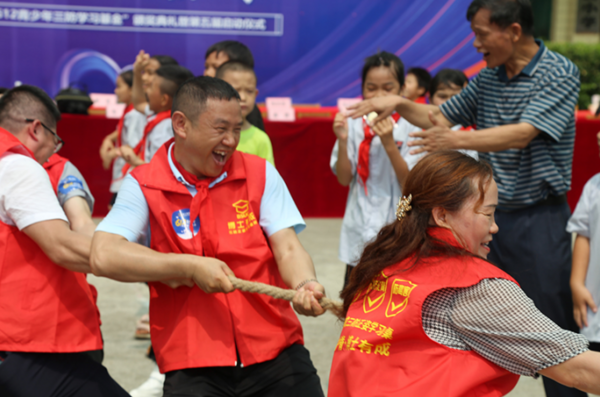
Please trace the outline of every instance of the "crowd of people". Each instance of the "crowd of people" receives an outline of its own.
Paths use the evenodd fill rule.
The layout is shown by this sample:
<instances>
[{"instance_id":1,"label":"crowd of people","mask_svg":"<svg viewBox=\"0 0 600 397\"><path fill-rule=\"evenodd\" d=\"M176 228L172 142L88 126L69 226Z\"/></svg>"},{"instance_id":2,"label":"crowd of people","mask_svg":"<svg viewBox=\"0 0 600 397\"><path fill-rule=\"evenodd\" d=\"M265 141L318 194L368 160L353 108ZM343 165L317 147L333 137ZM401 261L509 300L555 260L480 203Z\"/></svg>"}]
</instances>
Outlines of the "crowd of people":
<instances>
[{"instance_id":1,"label":"crowd of people","mask_svg":"<svg viewBox=\"0 0 600 397\"><path fill-rule=\"evenodd\" d=\"M132 70L123 71L116 80L115 95L126 107L117 129L106 136L99 151L104 168L112 168L111 210L97 227L91 217L94 200L83 176L69 160L57 154L63 143L56 128L61 114L45 91L25 84L6 91L0 99L0 321L0 396L323 396L321 383L304 342L297 314L316 317L325 313L318 301L326 295L311 258L296 236L306 225L275 165L273 149L255 102L258 92L252 52L239 41L222 41L206 50L204 76L196 76L170 56L138 52ZM600 177L590 179L572 216L567 203L575 134L574 114L580 86L578 67L534 38L532 8L528 0L473 0L466 13L486 67L470 82L461 70L445 69L432 76L419 66L406 70L400 57L382 50L367 58L362 68L362 101L335 115L331 169L341 185L350 187L340 236L339 257L346 267L340 317L344 326L334 352L328 396L439 395L504 395L514 387L520 375L542 377L547 396L584 396L586 392L600 394L600 317L596 313L600 298L600 259L597 254ZM96 289L86 281L87 272L123 282L146 282L149 289L149 314L139 321L136 337L151 337L156 368L146 383L129 393L115 382L102 365L103 349ZM292 304L264 295L237 291L229 278L233 277L296 290Z\"/></svg>"}]
</instances>

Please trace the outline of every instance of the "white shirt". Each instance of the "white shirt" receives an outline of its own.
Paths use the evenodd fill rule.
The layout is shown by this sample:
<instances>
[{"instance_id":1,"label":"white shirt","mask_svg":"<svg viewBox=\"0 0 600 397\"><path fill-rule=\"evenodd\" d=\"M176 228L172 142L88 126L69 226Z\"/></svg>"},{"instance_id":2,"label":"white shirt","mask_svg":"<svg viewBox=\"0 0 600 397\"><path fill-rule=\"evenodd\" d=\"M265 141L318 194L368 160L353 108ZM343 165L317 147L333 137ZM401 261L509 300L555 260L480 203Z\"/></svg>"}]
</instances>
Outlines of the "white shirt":
<instances>
[{"instance_id":1,"label":"white shirt","mask_svg":"<svg viewBox=\"0 0 600 397\"><path fill-rule=\"evenodd\" d=\"M600 306L600 172L590 179L585 185L578 203L567 225L567 232L576 233L590 239L590 252L589 263L585 282L585 286L590 292L596 305ZM600 342L600 313L594 313L588 308L587 312L588 326L581 329L581 333L593 342Z\"/></svg>"},{"instance_id":2,"label":"white shirt","mask_svg":"<svg viewBox=\"0 0 600 397\"><path fill-rule=\"evenodd\" d=\"M58 201L56 194L53 189L47 173L41 165L31 158L20 154L7 153L0 157L0 221L11 226L15 226L20 230L39 222L56 219L68 221Z\"/></svg>"},{"instance_id":3,"label":"white shirt","mask_svg":"<svg viewBox=\"0 0 600 397\"><path fill-rule=\"evenodd\" d=\"M158 123L148 135L146 140L145 155L145 161L149 163L157 150L166 142L174 136L172 126L171 117ZM150 109L148 104L145 109L145 113L148 123L156 117L156 114Z\"/></svg>"},{"instance_id":4,"label":"white shirt","mask_svg":"<svg viewBox=\"0 0 600 397\"><path fill-rule=\"evenodd\" d=\"M121 141L122 145L127 145L133 148L139 143L143 136L144 129L146 124L146 115L134 109L125 114L122 132ZM113 163L112 174L112 181L110 187L110 192L117 193L123 181L121 173L124 166L125 166L126 162L122 157L116 157Z\"/></svg>"},{"instance_id":5,"label":"white shirt","mask_svg":"<svg viewBox=\"0 0 600 397\"><path fill-rule=\"evenodd\" d=\"M359 147L364 138L363 120L348 118L348 138L347 149L352 171L352 178L342 225L339 250L339 260L354 266L358 261L366 243L376 236L380 229L395 219L396 206L402 193L392 165L379 137L375 136L372 141L369 153L369 176L366 183L369 194L365 194L365 189L357 174L358 156ZM410 149L404 144L408 138L408 133L421 130L401 118L394 127L393 136L401 155L410 167L415 161L411 161ZM339 148L337 140L331 156L330 165L335 175Z\"/></svg>"},{"instance_id":6,"label":"white shirt","mask_svg":"<svg viewBox=\"0 0 600 397\"><path fill-rule=\"evenodd\" d=\"M427 152L416 155L411 155L408 159L407 157L407 162L409 169L413 168L419 160L428 154ZM478 160L479 158L478 152L473 150L466 150L462 149L458 151L475 159ZM458 131L463 127L461 125L457 125L453 127L452 126L451 130ZM408 137L407 142L417 140L422 138ZM417 147L409 147L409 151ZM422 131L420 128L418 131Z\"/></svg>"},{"instance_id":7,"label":"white shirt","mask_svg":"<svg viewBox=\"0 0 600 397\"><path fill-rule=\"evenodd\" d=\"M127 175L117 197L115 204L107 216L99 225L96 231L101 231L121 235L129 241L136 242L148 245L149 241L148 235L150 214L147 202L137 180L130 175ZM265 189L261 200L259 224L268 238L279 230L291 227L298 233L305 228L305 224L283 180L273 165L266 161ZM175 178L186 187L193 197L197 192L195 186L187 183L172 161L173 143L169 149L169 164ZM211 188L227 178L227 173L225 172L208 186Z\"/></svg>"}]
</instances>

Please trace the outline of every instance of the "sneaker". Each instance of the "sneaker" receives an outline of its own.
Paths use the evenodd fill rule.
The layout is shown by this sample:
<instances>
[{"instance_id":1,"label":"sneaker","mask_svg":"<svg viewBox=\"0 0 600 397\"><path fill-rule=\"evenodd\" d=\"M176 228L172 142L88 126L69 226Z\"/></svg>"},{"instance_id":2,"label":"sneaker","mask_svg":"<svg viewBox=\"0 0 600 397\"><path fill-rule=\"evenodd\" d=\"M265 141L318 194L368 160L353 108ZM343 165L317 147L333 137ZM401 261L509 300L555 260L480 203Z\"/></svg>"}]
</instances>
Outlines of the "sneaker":
<instances>
[{"instance_id":1,"label":"sneaker","mask_svg":"<svg viewBox=\"0 0 600 397\"><path fill-rule=\"evenodd\" d=\"M135 389L130 392L131 397L163 397L163 386L165 379L165 375L160 373L157 364L151 373L149 378L141 385Z\"/></svg>"},{"instance_id":2,"label":"sneaker","mask_svg":"<svg viewBox=\"0 0 600 397\"><path fill-rule=\"evenodd\" d=\"M142 316L138 320L136 324L136 330L134 335L135 339L146 339L144 340L150 339L150 329L149 316L150 315L146 314Z\"/></svg>"}]
</instances>

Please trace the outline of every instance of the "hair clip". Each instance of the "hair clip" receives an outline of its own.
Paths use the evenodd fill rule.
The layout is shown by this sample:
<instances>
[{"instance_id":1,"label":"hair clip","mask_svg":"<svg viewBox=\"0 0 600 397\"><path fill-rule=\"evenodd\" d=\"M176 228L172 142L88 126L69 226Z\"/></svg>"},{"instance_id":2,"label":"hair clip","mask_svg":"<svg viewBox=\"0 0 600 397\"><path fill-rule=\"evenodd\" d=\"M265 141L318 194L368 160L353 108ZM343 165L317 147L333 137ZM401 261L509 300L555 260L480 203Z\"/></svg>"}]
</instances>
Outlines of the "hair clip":
<instances>
[{"instance_id":1,"label":"hair clip","mask_svg":"<svg viewBox=\"0 0 600 397\"><path fill-rule=\"evenodd\" d=\"M410 193L408 197L402 196L399 201L397 206L396 213L396 217L398 221L400 221L405 217L407 212L411 210L412 208L410 204L412 200L412 196Z\"/></svg>"}]
</instances>

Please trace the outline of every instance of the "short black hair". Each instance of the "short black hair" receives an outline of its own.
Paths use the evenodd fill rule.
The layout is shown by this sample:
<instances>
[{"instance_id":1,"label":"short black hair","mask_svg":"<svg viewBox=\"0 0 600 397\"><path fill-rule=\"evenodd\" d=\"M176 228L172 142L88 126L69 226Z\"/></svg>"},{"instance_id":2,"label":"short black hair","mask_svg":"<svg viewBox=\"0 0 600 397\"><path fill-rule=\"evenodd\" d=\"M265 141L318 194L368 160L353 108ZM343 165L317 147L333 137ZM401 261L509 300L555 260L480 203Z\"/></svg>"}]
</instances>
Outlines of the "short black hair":
<instances>
[{"instance_id":1,"label":"short black hair","mask_svg":"<svg viewBox=\"0 0 600 397\"><path fill-rule=\"evenodd\" d=\"M218 53L223 52L229 57L228 61L233 61L242 63L254 69L254 59L252 53L248 47L242 43L238 41L231 40L227 40L216 43L209 47L205 54L205 59L214 52Z\"/></svg>"},{"instance_id":2,"label":"short black hair","mask_svg":"<svg viewBox=\"0 0 600 397\"><path fill-rule=\"evenodd\" d=\"M435 76L432 80L429 89L430 98L434 96L440 85L444 84L449 87L453 84L462 88L468 81L467 76L461 70L455 69L441 69Z\"/></svg>"},{"instance_id":3,"label":"short black hair","mask_svg":"<svg viewBox=\"0 0 600 397\"><path fill-rule=\"evenodd\" d=\"M119 75L127 85L131 88L133 83L133 72L132 70L128 70L120 73Z\"/></svg>"},{"instance_id":4,"label":"short black hair","mask_svg":"<svg viewBox=\"0 0 600 397\"><path fill-rule=\"evenodd\" d=\"M243 63L235 61L228 61L223 64L217 69L216 74L216 78L222 79L225 74L229 71L248 72L253 74L256 80L256 75L253 68Z\"/></svg>"},{"instance_id":5,"label":"short black hair","mask_svg":"<svg viewBox=\"0 0 600 397\"><path fill-rule=\"evenodd\" d=\"M392 53L381 51L365 59L365 63L363 67L361 75L362 77L362 81L361 85L363 92L367 74L370 69L382 66L389 67L395 76L401 87L404 85L404 65L399 57Z\"/></svg>"},{"instance_id":6,"label":"short black hair","mask_svg":"<svg viewBox=\"0 0 600 397\"><path fill-rule=\"evenodd\" d=\"M229 84L221 79L205 76L200 76L188 80L181 86L177 92L173 102L171 115L177 111L181 111L192 123L196 123L200 114L204 111L207 102L209 98L229 101L233 99L240 100L238 92Z\"/></svg>"},{"instance_id":7,"label":"short black hair","mask_svg":"<svg viewBox=\"0 0 600 397\"><path fill-rule=\"evenodd\" d=\"M179 63L173 57L166 55L155 55L150 58L157 60L161 66L175 65L179 65Z\"/></svg>"},{"instance_id":8,"label":"short black hair","mask_svg":"<svg viewBox=\"0 0 600 397\"><path fill-rule=\"evenodd\" d=\"M424 89L426 94L429 88L432 78L430 73L426 69L419 67L412 67L408 69L407 74L413 74L417 80L418 86Z\"/></svg>"},{"instance_id":9,"label":"short black hair","mask_svg":"<svg viewBox=\"0 0 600 397\"><path fill-rule=\"evenodd\" d=\"M62 116L58 108L51 98L41 89L35 86L27 85L22 85L6 91L0 99L0 126L11 132L18 131L20 127L19 123L23 122L26 118L33 118L38 119L48 125L55 126Z\"/></svg>"},{"instance_id":10,"label":"short black hair","mask_svg":"<svg viewBox=\"0 0 600 397\"><path fill-rule=\"evenodd\" d=\"M2 87L0 87L0 94L2 94L8 91L8 88Z\"/></svg>"},{"instance_id":11,"label":"short black hair","mask_svg":"<svg viewBox=\"0 0 600 397\"><path fill-rule=\"evenodd\" d=\"M505 28L514 23L518 23L521 27L523 34L527 36L534 36L534 25L533 10L529 0L474 0L469 6L467 12L467 20L470 21L480 9L486 9L490 11L490 23L498 25L501 28Z\"/></svg>"},{"instance_id":12,"label":"short black hair","mask_svg":"<svg viewBox=\"0 0 600 397\"><path fill-rule=\"evenodd\" d=\"M182 66L178 65L168 65L166 66L162 66L156 71L156 75L161 77L163 80L160 85L161 92L173 98L181 85L186 81L191 78L193 78L193 74L186 68Z\"/></svg>"}]
</instances>

